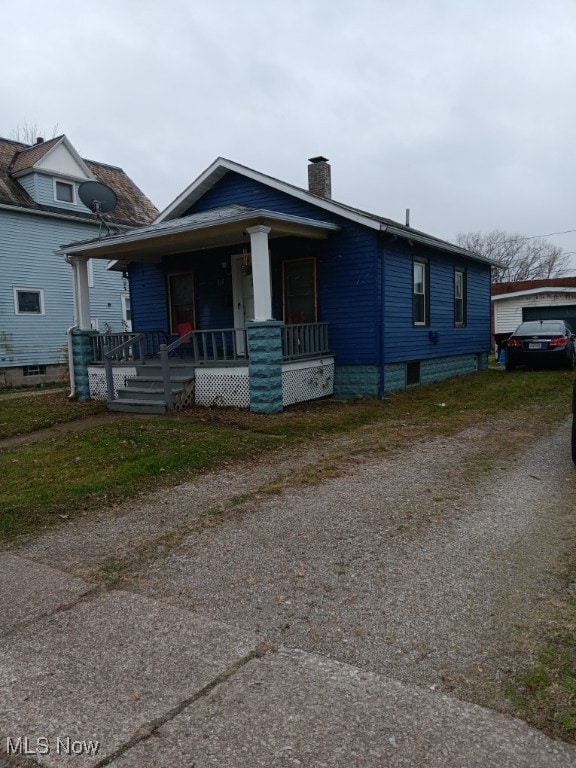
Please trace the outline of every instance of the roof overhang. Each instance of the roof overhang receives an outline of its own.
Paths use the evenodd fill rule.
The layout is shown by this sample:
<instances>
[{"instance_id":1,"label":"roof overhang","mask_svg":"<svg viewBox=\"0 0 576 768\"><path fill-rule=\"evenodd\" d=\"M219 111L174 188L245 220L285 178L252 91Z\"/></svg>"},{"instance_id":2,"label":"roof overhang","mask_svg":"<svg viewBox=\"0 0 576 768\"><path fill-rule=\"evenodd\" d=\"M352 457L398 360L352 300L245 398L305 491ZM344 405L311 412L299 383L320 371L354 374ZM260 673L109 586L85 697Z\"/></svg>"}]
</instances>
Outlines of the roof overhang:
<instances>
[{"instance_id":1,"label":"roof overhang","mask_svg":"<svg viewBox=\"0 0 576 768\"><path fill-rule=\"evenodd\" d=\"M155 223L165 222L181 216L229 172L234 172L312 205L325 211L374 230L410 241L417 242L426 246L496 267L502 267L500 263L428 234L373 215L312 193L306 190L262 173L225 158L219 157L169 205L159 215Z\"/></svg>"},{"instance_id":2,"label":"roof overhang","mask_svg":"<svg viewBox=\"0 0 576 768\"><path fill-rule=\"evenodd\" d=\"M216 221L197 215L176 219L160 225L153 225L132 230L125 234L113 235L97 240L74 243L61 247L57 252L70 256L105 259L125 263L132 261L158 263L166 256L221 247L246 244L250 238L246 230L259 225L270 227L269 238L293 236L315 239L325 239L330 233L341 229L336 224L259 209L237 211L221 217Z\"/></svg>"},{"instance_id":3,"label":"roof overhang","mask_svg":"<svg viewBox=\"0 0 576 768\"><path fill-rule=\"evenodd\" d=\"M491 297L491 301L497 301L505 299L509 300L529 296L544 294L563 294L567 296L573 295L576 298L576 286L572 287L561 286L563 287L546 286L538 288L506 293L507 294L496 294Z\"/></svg>"}]
</instances>

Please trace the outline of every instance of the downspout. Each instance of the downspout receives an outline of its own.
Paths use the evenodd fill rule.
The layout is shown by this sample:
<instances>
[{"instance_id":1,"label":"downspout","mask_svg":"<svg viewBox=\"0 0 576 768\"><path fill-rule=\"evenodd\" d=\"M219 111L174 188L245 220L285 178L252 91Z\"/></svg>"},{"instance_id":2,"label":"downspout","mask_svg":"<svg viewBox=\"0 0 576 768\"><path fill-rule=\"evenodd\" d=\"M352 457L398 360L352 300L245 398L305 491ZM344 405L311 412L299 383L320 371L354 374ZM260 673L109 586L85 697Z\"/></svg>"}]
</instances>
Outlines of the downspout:
<instances>
[{"instance_id":1,"label":"downspout","mask_svg":"<svg viewBox=\"0 0 576 768\"><path fill-rule=\"evenodd\" d=\"M76 399L76 394L75 377L73 360L72 337L72 332L79 328L76 324L67 329L68 358L69 374L71 392L67 398L71 400Z\"/></svg>"},{"instance_id":2,"label":"downspout","mask_svg":"<svg viewBox=\"0 0 576 768\"><path fill-rule=\"evenodd\" d=\"M380 278L381 284L380 307L380 359L379 382L379 398L383 400L385 397L385 311L385 269L386 255L383 242L383 238L379 238L381 261L381 269Z\"/></svg>"},{"instance_id":3,"label":"downspout","mask_svg":"<svg viewBox=\"0 0 576 768\"><path fill-rule=\"evenodd\" d=\"M76 268L74 263L68 254L65 254L65 261L72 267L73 283L73 299L75 320L75 324L69 327L67 331L68 361L70 388L71 390L68 399L72 400L76 398L76 389L72 342L72 332L80 327L77 324L78 319L76 289Z\"/></svg>"}]
</instances>

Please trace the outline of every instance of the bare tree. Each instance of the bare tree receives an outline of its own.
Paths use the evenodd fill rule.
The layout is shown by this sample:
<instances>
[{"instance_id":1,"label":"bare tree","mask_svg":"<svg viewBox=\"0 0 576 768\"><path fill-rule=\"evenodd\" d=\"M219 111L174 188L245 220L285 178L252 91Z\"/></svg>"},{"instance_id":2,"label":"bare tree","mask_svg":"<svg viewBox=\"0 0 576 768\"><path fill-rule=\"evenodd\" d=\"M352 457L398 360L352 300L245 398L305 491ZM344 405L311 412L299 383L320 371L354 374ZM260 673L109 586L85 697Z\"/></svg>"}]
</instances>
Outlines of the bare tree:
<instances>
[{"instance_id":1,"label":"bare tree","mask_svg":"<svg viewBox=\"0 0 576 768\"><path fill-rule=\"evenodd\" d=\"M24 121L24 123L18 125L11 131L10 138L16 141L31 145L36 143L38 137L53 138L57 135L58 129L58 123L53 126L51 131L45 132L41 130L36 122L32 123L28 123L28 121Z\"/></svg>"},{"instance_id":2,"label":"bare tree","mask_svg":"<svg viewBox=\"0 0 576 768\"><path fill-rule=\"evenodd\" d=\"M483 257L499 262L502 266L493 268L492 281L499 283L557 277L569 271L569 258L560 247L554 245L541 238L528 238L518 234L507 233L501 230L495 230L485 234L477 232L462 233L457 236L457 243L468 250Z\"/></svg>"}]
</instances>

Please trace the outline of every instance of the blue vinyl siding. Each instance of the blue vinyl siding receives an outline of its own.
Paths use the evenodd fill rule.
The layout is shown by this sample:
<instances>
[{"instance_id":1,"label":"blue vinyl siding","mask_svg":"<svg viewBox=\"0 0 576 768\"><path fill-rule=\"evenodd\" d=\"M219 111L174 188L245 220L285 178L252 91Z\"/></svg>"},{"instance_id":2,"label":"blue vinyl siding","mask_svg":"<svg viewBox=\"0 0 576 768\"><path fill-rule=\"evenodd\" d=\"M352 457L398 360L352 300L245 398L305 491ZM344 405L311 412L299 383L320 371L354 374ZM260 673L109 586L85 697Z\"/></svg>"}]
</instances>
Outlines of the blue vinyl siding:
<instances>
[{"instance_id":1,"label":"blue vinyl siding","mask_svg":"<svg viewBox=\"0 0 576 768\"><path fill-rule=\"evenodd\" d=\"M282 318L282 259L314 257L317 265L318 319L329 323L331 348L335 355L337 366L372 366L479 353L490 347L490 270L488 266L423 246L390 239L373 230L234 172L229 172L185 213L198 213L228 205L237 204L336 223L343 229L320 241L301 238L271 238L270 243L273 292L273 311L276 318ZM146 267L146 281L131 280L135 329L167 328L166 271L194 271L197 328L232 327L232 309L224 300L227 289L218 285L222 277L220 262L242 249L238 246L168 258L162 267ZM428 260L430 279L430 326L414 328L412 313L412 265L414 256ZM467 276L467 322L465 327L454 327L454 267L465 267Z\"/></svg>"},{"instance_id":2,"label":"blue vinyl siding","mask_svg":"<svg viewBox=\"0 0 576 768\"><path fill-rule=\"evenodd\" d=\"M55 249L71 241L92 238L98 233L94 224L67 221L26 212L1 210L0 218L0 367L60 363L66 360L66 331L74 322L72 270L62 256L55 255ZM95 287L90 292L92 317L98 317L101 329L106 322L114 330L120 331L122 327L120 294L124 288L120 273L105 272L106 263L94 264ZM17 315L14 306L14 287L25 287L43 290L45 315Z\"/></svg>"},{"instance_id":3,"label":"blue vinyl siding","mask_svg":"<svg viewBox=\"0 0 576 768\"><path fill-rule=\"evenodd\" d=\"M407 244L397 243L385 247L385 306L384 345L386 362L390 363L480 352L490 348L490 267L466 259L423 247L414 249ZM413 325L412 300L413 260L415 256L428 258L430 319L429 325L422 327ZM454 267L465 268L467 276L466 326L454 327Z\"/></svg>"},{"instance_id":4,"label":"blue vinyl siding","mask_svg":"<svg viewBox=\"0 0 576 768\"><path fill-rule=\"evenodd\" d=\"M232 204L239 204L332 222L341 225L342 231L330 235L326 241L314 241L313 250L316 256L319 311L319 320L330 323L331 346L339 365L367 365L379 362L380 339L379 306L379 264L377 238L375 231L349 221L236 173L229 172L186 213L194 213ZM280 317L280 280L276 271L274 281L276 314ZM291 258L310 255L310 241L300 241L300 250L291 254ZM274 252L279 248L272 238L270 246L274 263Z\"/></svg>"},{"instance_id":5,"label":"blue vinyl siding","mask_svg":"<svg viewBox=\"0 0 576 768\"><path fill-rule=\"evenodd\" d=\"M168 330L167 322L168 312L167 305L166 284L164 272L161 265L141 263L134 263L129 266L129 274L133 331L156 330Z\"/></svg>"},{"instance_id":6,"label":"blue vinyl siding","mask_svg":"<svg viewBox=\"0 0 576 768\"><path fill-rule=\"evenodd\" d=\"M54 188L54 176L41 173L36 173L36 201L41 204L65 210L77 212L90 213L89 209L81 203L77 195L79 181L78 182L64 178L58 180L74 184L75 190L75 203L66 202L60 201L55 199Z\"/></svg>"}]
</instances>

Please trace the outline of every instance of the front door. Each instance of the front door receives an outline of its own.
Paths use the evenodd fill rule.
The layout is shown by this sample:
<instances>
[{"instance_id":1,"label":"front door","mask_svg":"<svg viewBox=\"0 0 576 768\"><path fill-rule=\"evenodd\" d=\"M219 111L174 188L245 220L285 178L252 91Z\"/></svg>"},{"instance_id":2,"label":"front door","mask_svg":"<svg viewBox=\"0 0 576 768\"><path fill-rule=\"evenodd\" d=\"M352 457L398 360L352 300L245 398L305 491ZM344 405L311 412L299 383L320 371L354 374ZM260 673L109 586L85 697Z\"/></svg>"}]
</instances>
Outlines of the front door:
<instances>
[{"instance_id":1,"label":"front door","mask_svg":"<svg viewBox=\"0 0 576 768\"><path fill-rule=\"evenodd\" d=\"M243 254L231 256L233 300L234 322L234 327L238 329L242 329L246 327L246 321L254 319L254 292L251 268L250 264L246 264ZM244 340L244 334L238 332L236 341L238 354L245 355Z\"/></svg>"}]
</instances>

